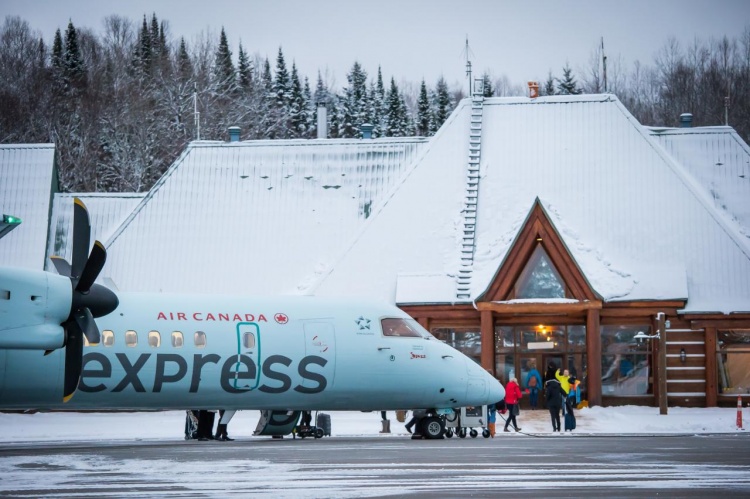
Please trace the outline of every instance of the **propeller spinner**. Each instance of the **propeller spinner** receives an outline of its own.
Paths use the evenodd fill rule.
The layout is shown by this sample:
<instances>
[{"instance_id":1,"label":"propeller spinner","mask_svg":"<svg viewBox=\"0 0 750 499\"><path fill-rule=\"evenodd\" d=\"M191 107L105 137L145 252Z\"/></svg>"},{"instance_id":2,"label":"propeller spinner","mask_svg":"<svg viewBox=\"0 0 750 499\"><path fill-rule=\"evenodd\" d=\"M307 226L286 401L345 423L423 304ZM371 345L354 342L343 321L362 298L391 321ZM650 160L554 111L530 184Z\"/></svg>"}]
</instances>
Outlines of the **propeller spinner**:
<instances>
[{"instance_id":1,"label":"propeller spinner","mask_svg":"<svg viewBox=\"0 0 750 499\"><path fill-rule=\"evenodd\" d=\"M95 241L91 253L87 255L90 242L90 223L87 209L80 199L74 197L74 212L72 265L61 257L50 257L59 274L70 278L73 290L70 316L61 324L66 332L65 349L66 347L65 364L64 395L63 399L66 403L74 394L80 379L82 368L83 337L91 344L99 344L100 334L94 319L108 314L116 309L119 303L116 294L109 289L94 283L106 261L106 249L99 241Z\"/></svg>"}]
</instances>

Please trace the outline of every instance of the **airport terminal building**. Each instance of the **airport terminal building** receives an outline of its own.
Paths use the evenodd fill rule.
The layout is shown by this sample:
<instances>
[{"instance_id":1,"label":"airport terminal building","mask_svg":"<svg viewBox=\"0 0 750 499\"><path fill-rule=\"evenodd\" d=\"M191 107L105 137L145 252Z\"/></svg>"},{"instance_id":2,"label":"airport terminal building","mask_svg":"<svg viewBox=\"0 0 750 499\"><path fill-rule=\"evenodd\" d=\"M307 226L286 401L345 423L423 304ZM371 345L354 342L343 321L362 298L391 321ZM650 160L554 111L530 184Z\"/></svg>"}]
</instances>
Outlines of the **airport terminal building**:
<instances>
[{"instance_id":1,"label":"airport terminal building","mask_svg":"<svg viewBox=\"0 0 750 499\"><path fill-rule=\"evenodd\" d=\"M466 353L503 382L516 376L524 389L531 365L543 372L550 363L571 370L583 383L583 396L592 405L633 404L683 406L734 405L738 394L750 391L750 149L731 127L648 128L640 124L613 94L530 98L470 98L462 101L436 135L430 138L336 139L257 141L193 141L149 192L136 194L77 194L90 209L94 236L106 245L109 257L99 281L123 291L260 295L286 294L364 297L397 304L440 339ZM73 194L56 194L52 145L0 146L0 212L21 217L27 225L15 230L0 241L0 264L52 269L47 257L56 253L69 258ZM32 203L7 186L33 184L43 193ZM22 259L22 246L35 257Z\"/></svg>"}]
</instances>

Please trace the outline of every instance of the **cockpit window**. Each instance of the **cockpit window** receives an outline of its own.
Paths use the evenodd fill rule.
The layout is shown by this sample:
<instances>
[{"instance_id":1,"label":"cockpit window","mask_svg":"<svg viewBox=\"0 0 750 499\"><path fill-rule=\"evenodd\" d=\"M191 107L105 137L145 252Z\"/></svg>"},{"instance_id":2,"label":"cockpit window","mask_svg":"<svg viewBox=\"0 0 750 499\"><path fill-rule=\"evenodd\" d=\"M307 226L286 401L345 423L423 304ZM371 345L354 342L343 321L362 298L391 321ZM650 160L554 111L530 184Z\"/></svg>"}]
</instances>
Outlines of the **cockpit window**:
<instances>
[{"instance_id":1,"label":"cockpit window","mask_svg":"<svg viewBox=\"0 0 750 499\"><path fill-rule=\"evenodd\" d=\"M385 318L380 321L381 323L384 336L401 337L423 337L421 330L422 329L417 322L412 319L394 318Z\"/></svg>"}]
</instances>

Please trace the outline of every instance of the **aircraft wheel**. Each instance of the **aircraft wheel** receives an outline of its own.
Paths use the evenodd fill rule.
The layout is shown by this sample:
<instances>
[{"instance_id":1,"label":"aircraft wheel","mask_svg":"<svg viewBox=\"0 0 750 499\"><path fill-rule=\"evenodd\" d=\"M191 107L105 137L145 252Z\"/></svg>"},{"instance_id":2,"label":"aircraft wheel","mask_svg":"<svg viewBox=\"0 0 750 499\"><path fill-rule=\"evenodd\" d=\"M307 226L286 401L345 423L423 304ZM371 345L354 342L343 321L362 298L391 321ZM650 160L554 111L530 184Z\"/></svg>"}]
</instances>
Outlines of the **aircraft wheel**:
<instances>
[{"instance_id":1,"label":"aircraft wheel","mask_svg":"<svg viewBox=\"0 0 750 499\"><path fill-rule=\"evenodd\" d=\"M465 438L467 435L466 429L464 428L460 428L462 429L458 430L458 436L461 438Z\"/></svg>"},{"instance_id":2,"label":"aircraft wheel","mask_svg":"<svg viewBox=\"0 0 750 499\"><path fill-rule=\"evenodd\" d=\"M483 437L485 438L489 438L490 436L490 431L487 429L483 429L482 434Z\"/></svg>"},{"instance_id":3,"label":"aircraft wheel","mask_svg":"<svg viewBox=\"0 0 750 499\"><path fill-rule=\"evenodd\" d=\"M421 434L427 439L438 439L442 438L445 430L444 422L441 418L432 416L424 419L422 423L422 428Z\"/></svg>"},{"instance_id":4,"label":"aircraft wheel","mask_svg":"<svg viewBox=\"0 0 750 499\"><path fill-rule=\"evenodd\" d=\"M476 438L478 436L478 432L474 429L471 429L470 431L470 435L472 438Z\"/></svg>"},{"instance_id":5,"label":"aircraft wheel","mask_svg":"<svg viewBox=\"0 0 750 499\"><path fill-rule=\"evenodd\" d=\"M448 438L452 438L454 434L453 430L451 429L447 429L445 433L445 436Z\"/></svg>"},{"instance_id":6,"label":"aircraft wheel","mask_svg":"<svg viewBox=\"0 0 750 499\"><path fill-rule=\"evenodd\" d=\"M324 430L321 428L317 428L315 431L315 435L314 435L316 439L323 438L324 434Z\"/></svg>"}]
</instances>

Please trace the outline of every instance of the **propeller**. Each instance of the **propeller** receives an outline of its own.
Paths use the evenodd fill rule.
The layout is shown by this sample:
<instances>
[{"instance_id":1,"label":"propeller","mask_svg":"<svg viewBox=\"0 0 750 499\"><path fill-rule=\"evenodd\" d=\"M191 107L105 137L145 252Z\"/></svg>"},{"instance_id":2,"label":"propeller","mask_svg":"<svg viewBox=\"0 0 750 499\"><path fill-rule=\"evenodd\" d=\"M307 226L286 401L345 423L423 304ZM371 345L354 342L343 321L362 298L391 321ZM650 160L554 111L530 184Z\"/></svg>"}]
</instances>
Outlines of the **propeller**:
<instances>
[{"instance_id":1,"label":"propeller","mask_svg":"<svg viewBox=\"0 0 750 499\"><path fill-rule=\"evenodd\" d=\"M64 403L70 400L78 386L82 370L83 337L91 344L99 344L100 334L94 319L108 314L116 309L119 302L114 292L103 286L94 283L106 261L106 248L96 240L89 255L88 253L91 231L88 212L83 202L79 198L74 198L72 265L61 257L53 256L51 260L59 274L70 278L73 290L70 315L61 324L66 331L65 349Z\"/></svg>"}]
</instances>

